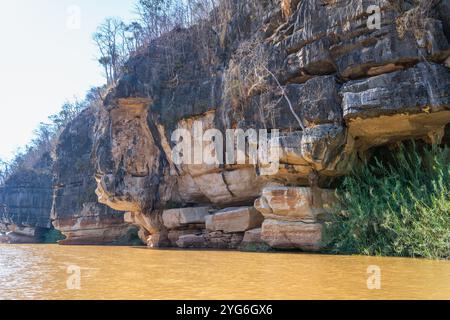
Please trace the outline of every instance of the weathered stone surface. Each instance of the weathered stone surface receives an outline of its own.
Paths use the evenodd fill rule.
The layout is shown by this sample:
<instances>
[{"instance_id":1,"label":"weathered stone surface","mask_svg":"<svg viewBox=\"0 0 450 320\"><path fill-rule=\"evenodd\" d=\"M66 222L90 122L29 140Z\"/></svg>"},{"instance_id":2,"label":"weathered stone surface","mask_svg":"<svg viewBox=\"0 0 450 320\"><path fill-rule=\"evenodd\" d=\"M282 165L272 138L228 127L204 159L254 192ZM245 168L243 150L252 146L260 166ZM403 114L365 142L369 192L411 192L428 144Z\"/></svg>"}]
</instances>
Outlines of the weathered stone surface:
<instances>
[{"instance_id":1,"label":"weathered stone surface","mask_svg":"<svg viewBox=\"0 0 450 320\"><path fill-rule=\"evenodd\" d=\"M169 246L235 249L242 240L256 238L259 231L247 229L260 227L261 222L251 209L229 209L215 215L192 213L193 207L235 207L256 205L267 218L261 232L266 241L275 248L317 249L321 231L319 221L325 213L331 193L318 188L332 185L352 167L370 156L371 148L413 138L438 143L450 124L450 35L449 0L443 0L425 11L427 2L378 0L382 15L380 28L368 27L368 7L375 4L373 0L326 1L314 0L229 1L216 12L214 19L188 28L177 28L155 40L130 58L116 87L111 90L98 110L88 109L62 133L56 153L57 158L53 171L51 156L47 154L28 170L11 177L0 189L0 232L10 232L15 241L37 241L50 227L50 221L67 236L65 243L109 243L128 233L131 224L139 227L138 237L153 247ZM194 122L201 122L203 129L218 129L224 134L227 129L280 129L280 161L278 174L263 176L263 165L175 164L171 155L176 143L170 139L175 129L183 129L193 134ZM51 175L55 175L53 208L51 216ZM289 188L285 186L309 186L313 189ZM93 193L95 176L97 199ZM175 205L183 209L167 211ZM202 146L208 146L211 142L203 141Z\"/></svg>"},{"instance_id":2,"label":"weathered stone surface","mask_svg":"<svg viewBox=\"0 0 450 320\"><path fill-rule=\"evenodd\" d=\"M351 81L343 85L341 92L343 99L344 116L348 120L356 118L373 118L381 116L386 116L405 113L412 113L412 114L424 112L430 113L448 109L450 105L450 71L440 65L432 63L419 63L418 65L407 70L394 72L357 81Z\"/></svg>"},{"instance_id":3,"label":"weathered stone surface","mask_svg":"<svg viewBox=\"0 0 450 320\"><path fill-rule=\"evenodd\" d=\"M161 173L166 162L162 156L160 147L151 130L146 120L148 113L147 106L151 101L144 99L131 99L131 101L122 100L108 111L103 110L98 117L99 121L96 133L95 157L97 161L97 168L102 174L97 176L97 193L100 202L120 211L149 212L154 208L146 208L151 202L151 198L159 194L159 182L163 177ZM113 164L122 164L117 166ZM109 130L112 126L113 130Z\"/></svg>"},{"instance_id":4,"label":"weathered stone surface","mask_svg":"<svg viewBox=\"0 0 450 320\"><path fill-rule=\"evenodd\" d=\"M409 138L419 138L434 135L437 131L442 131L446 124L450 122L450 70L440 65L429 63L420 63L416 67L403 71L372 77L365 80L350 82L344 85L341 91L343 98L344 115L347 120L350 134L358 141L358 148L365 148Z\"/></svg>"},{"instance_id":5,"label":"weathered stone surface","mask_svg":"<svg viewBox=\"0 0 450 320\"><path fill-rule=\"evenodd\" d=\"M123 214L97 202L97 198L95 193L96 183L94 178L95 168L92 162L93 135L96 116L96 110L91 107L80 114L61 134L56 149L56 160L53 167L54 177L54 196L52 210L53 225L65 235L66 239L59 243L64 244L105 244L120 243L125 244L129 241L134 228L124 221Z\"/></svg>"},{"instance_id":6,"label":"weathered stone surface","mask_svg":"<svg viewBox=\"0 0 450 320\"><path fill-rule=\"evenodd\" d=\"M168 233L168 238L172 246L176 247L177 246L177 242L180 238L181 237L187 235L200 235L202 234L202 230L200 229L188 229L186 230L170 230Z\"/></svg>"},{"instance_id":7,"label":"weathered stone surface","mask_svg":"<svg viewBox=\"0 0 450 320\"><path fill-rule=\"evenodd\" d=\"M339 176L347 173L354 159L354 151L352 142L349 138L346 130L343 126L334 124L325 124L307 128L302 137L302 154L304 158L315 170L324 174L333 176L334 175Z\"/></svg>"},{"instance_id":8,"label":"weathered stone surface","mask_svg":"<svg viewBox=\"0 0 450 320\"><path fill-rule=\"evenodd\" d=\"M362 36L352 41L345 42L341 45L336 46L334 49L338 69L344 77L351 78L355 78L367 75L373 76L386 72L398 70L408 66L408 64L420 61L422 56L440 60L449 55L449 46L447 41L444 36L442 28L438 21L429 19L426 24L424 33L428 33L426 38L418 39L408 30L404 36L399 35L397 26L393 24L387 26L383 26L381 30L374 32L372 36L365 39ZM361 47L368 42L373 44L369 46L369 50L361 50ZM376 38L384 35L381 41Z\"/></svg>"},{"instance_id":9,"label":"weathered stone surface","mask_svg":"<svg viewBox=\"0 0 450 320\"><path fill-rule=\"evenodd\" d=\"M280 135L278 152L280 156L280 163L289 165L287 166L280 166L280 171L277 175L283 175L286 170L293 171L296 177L300 177L307 179L312 170L314 170L326 175L341 175L346 173L352 165L354 160L351 155L354 154L353 143L346 130L343 126L335 124L324 124L306 128L305 132L297 131L290 133L283 133Z\"/></svg>"},{"instance_id":10,"label":"weathered stone surface","mask_svg":"<svg viewBox=\"0 0 450 320\"><path fill-rule=\"evenodd\" d=\"M244 232L251 229L255 228L260 227L264 219L262 215L253 207L240 207L238 208L229 208L216 212L213 216L209 218L207 228L212 231L222 231L225 233L235 233Z\"/></svg>"},{"instance_id":11,"label":"weathered stone surface","mask_svg":"<svg viewBox=\"0 0 450 320\"><path fill-rule=\"evenodd\" d=\"M199 235L192 234L188 235L183 235L179 237L178 241L176 241L177 246L180 248L204 248L207 246L206 241L203 235Z\"/></svg>"},{"instance_id":12,"label":"weathered stone surface","mask_svg":"<svg viewBox=\"0 0 450 320\"><path fill-rule=\"evenodd\" d=\"M213 231L215 231L214 224L214 215L209 215L205 217L205 226L206 230Z\"/></svg>"},{"instance_id":13,"label":"weathered stone surface","mask_svg":"<svg viewBox=\"0 0 450 320\"><path fill-rule=\"evenodd\" d=\"M7 244L11 242L11 238L5 234L0 234L0 244Z\"/></svg>"},{"instance_id":14,"label":"weathered stone surface","mask_svg":"<svg viewBox=\"0 0 450 320\"><path fill-rule=\"evenodd\" d=\"M14 231L9 232L6 236L5 238L5 242L11 244L31 244L38 243L42 242L42 235L38 235L34 234L31 236L26 233L29 233L23 230L25 229L19 228Z\"/></svg>"},{"instance_id":15,"label":"weathered stone surface","mask_svg":"<svg viewBox=\"0 0 450 320\"><path fill-rule=\"evenodd\" d=\"M172 245L171 244L168 238L168 234L165 232L154 232L149 235L147 239L147 246L151 248L160 248L169 247Z\"/></svg>"},{"instance_id":16,"label":"weathered stone surface","mask_svg":"<svg viewBox=\"0 0 450 320\"><path fill-rule=\"evenodd\" d=\"M334 198L334 191L316 188L314 189L308 188L280 187L271 187L263 190L262 197L255 201L255 208L265 216L265 218L278 219L296 221L304 221L313 222L325 218L327 211L330 207Z\"/></svg>"},{"instance_id":17,"label":"weathered stone surface","mask_svg":"<svg viewBox=\"0 0 450 320\"><path fill-rule=\"evenodd\" d=\"M324 2L313 0L306 0L301 2L298 10L295 14L297 19L295 23L292 35L282 42L291 54L287 62L292 78L301 74L318 75L329 74L337 71L345 78L354 78L374 75L399 69L421 60L424 56L440 60L449 55L449 44L444 34L442 26L439 21L426 16L415 16L398 9L388 1L383 1L379 3L382 14L381 28L368 28L368 16L365 11L374 3L370 1L353 0L346 2ZM422 25L414 28L410 19L421 20ZM391 65L390 69L384 66Z\"/></svg>"},{"instance_id":18,"label":"weathered stone surface","mask_svg":"<svg viewBox=\"0 0 450 320\"><path fill-rule=\"evenodd\" d=\"M342 110L340 100L338 93L338 86L335 76L324 76L322 77L316 77L309 80L303 84L288 84L283 89L291 104L295 113L302 121L304 126L341 122L342 118ZM287 101L281 94L275 94L269 100L260 99L259 103L266 109L270 109L270 106L276 106L276 110L280 110L273 115L274 127L281 129L284 128L298 128L299 124L295 117L294 117Z\"/></svg>"},{"instance_id":19,"label":"weathered stone surface","mask_svg":"<svg viewBox=\"0 0 450 320\"><path fill-rule=\"evenodd\" d=\"M301 165L308 166L308 162L304 158L301 148L302 139L303 133L302 131L296 131L291 133L283 133L280 135L279 146L280 162L282 163L296 165Z\"/></svg>"},{"instance_id":20,"label":"weathered stone surface","mask_svg":"<svg viewBox=\"0 0 450 320\"><path fill-rule=\"evenodd\" d=\"M283 221L268 219L263 222L261 237L263 241L273 248L280 249L299 249L307 251L316 251L322 248L321 244L323 227L321 223L310 223L287 221Z\"/></svg>"},{"instance_id":21,"label":"weathered stone surface","mask_svg":"<svg viewBox=\"0 0 450 320\"><path fill-rule=\"evenodd\" d=\"M190 224L205 224L205 216L209 215L210 207L194 207L192 208L185 208L166 210L163 213L163 221L166 228L170 229L174 229L189 225Z\"/></svg>"},{"instance_id":22,"label":"weathered stone surface","mask_svg":"<svg viewBox=\"0 0 450 320\"><path fill-rule=\"evenodd\" d=\"M228 205L239 204L257 196L263 186L261 179L257 175L255 168L245 168L217 173L207 174L192 178L212 204L224 204Z\"/></svg>"},{"instance_id":23,"label":"weathered stone surface","mask_svg":"<svg viewBox=\"0 0 450 320\"><path fill-rule=\"evenodd\" d=\"M70 217L60 218L56 219L53 223L56 229L62 232L67 238L58 242L62 245L93 245L112 244L123 245L130 244L133 240L138 230L123 220L123 215L119 213L113 213L105 214L106 209L96 203L85 203L80 211L72 214Z\"/></svg>"},{"instance_id":24,"label":"weathered stone surface","mask_svg":"<svg viewBox=\"0 0 450 320\"><path fill-rule=\"evenodd\" d=\"M442 23L442 27L448 41L450 42L450 1L448 0L440 0L442 1L438 1L438 3L436 7L435 8L435 14L436 18L440 20Z\"/></svg>"},{"instance_id":25,"label":"weathered stone surface","mask_svg":"<svg viewBox=\"0 0 450 320\"><path fill-rule=\"evenodd\" d=\"M141 241L142 243L147 244L149 241L150 234L145 228L141 227L140 226L138 233L138 237Z\"/></svg>"},{"instance_id":26,"label":"weathered stone surface","mask_svg":"<svg viewBox=\"0 0 450 320\"><path fill-rule=\"evenodd\" d=\"M174 230L169 232L169 238L173 246L180 248L217 249L237 249L241 244L245 233L226 233L219 231L210 232L203 230Z\"/></svg>"},{"instance_id":27,"label":"weathered stone surface","mask_svg":"<svg viewBox=\"0 0 450 320\"><path fill-rule=\"evenodd\" d=\"M259 228L255 229L249 230L245 233L242 244L244 245L253 244L257 244L262 243L262 239L261 236L262 232L262 228Z\"/></svg>"},{"instance_id":28,"label":"weathered stone surface","mask_svg":"<svg viewBox=\"0 0 450 320\"><path fill-rule=\"evenodd\" d=\"M244 235L243 233L237 233L229 234L219 231L214 232L206 233L205 237L207 241L208 248L217 249L237 249L241 245Z\"/></svg>"},{"instance_id":29,"label":"weathered stone surface","mask_svg":"<svg viewBox=\"0 0 450 320\"><path fill-rule=\"evenodd\" d=\"M127 212L124 217L124 221L128 223L139 227L140 231L140 236L138 233L139 239L150 239L153 234L160 234L154 239L154 243L168 244L169 240L167 238L167 230L163 227L162 216L160 221L154 221L155 217L150 215L139 212Z\"/></svg>"},{"instance_id":30,"label":"weathered stone surface","mask_svg":"<svg viewBox=\"0 0 450 320\"><path fill-rule=\"evenodd\" d=\"M239 248L239 250L243 251L256 252L263 252L270 251L272 248L262 240L262 228L257 228L259 229L253 229L246 232Z\"/></svg>"},{"instance_id":31,"label":"weathered stone surface","mask_svg":"<svg viewBox=\"0 0 450 320\"><path fill-rule=\"evenodd\" d=\"M289 78L294 78L300 75L324 75L333 73L336 71L336 67L328 48L333 44L329 38L323 38L306 45L297 52L288 56L286 63Z\"/></svg>"},{"instance_id":32,"label":"weathered stone surface","mask_svg":"<svg viewBox=\"0 0 450 320\"><path fill-rule=\"evenodd\" d=\"M0 189L0 231L9 233L10 242L15 243L38 243L43 241L43 236L46 231L50 230L51 226L50 213L52 205L52 189L51 176L48 169L51 167L51 163L45 163L43 167L30 170L23 170L16 173L10 177Z\"/></svg>"}]
</instances>

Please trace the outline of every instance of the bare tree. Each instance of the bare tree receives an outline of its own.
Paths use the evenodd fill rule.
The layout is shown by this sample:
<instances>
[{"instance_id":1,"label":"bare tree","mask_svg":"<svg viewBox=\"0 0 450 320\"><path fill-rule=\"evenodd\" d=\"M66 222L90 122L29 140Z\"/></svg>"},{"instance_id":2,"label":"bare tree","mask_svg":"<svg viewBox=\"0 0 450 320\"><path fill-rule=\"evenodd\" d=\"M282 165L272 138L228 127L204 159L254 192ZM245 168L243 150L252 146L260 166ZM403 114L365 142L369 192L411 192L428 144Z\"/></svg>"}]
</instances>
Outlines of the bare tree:
<instances>
[{"instance_id":1,"label":"bare tree","mask_svg":"<svg viewBox=\"0 0 450 320\"><path fill-rule=\"evenodd\" d=\"M218 6L219 0L186 0L182 1L178 0L139 0L136 6L136 10L139 16L140 21L145 28L145 32L147 39L152 40L159 37L163 34L169 32L173 29L178 27L185 28L196 24L200 21L209 19L212 12Z\"/></svg>"},{"instance_id":2,"label":"bare tree","mask_svg":"<svg viewBox=\"0 0 450 320\"><path fill-rule=\"evenodd\" d=\"M42 121L34 131L34 137L28 145L21 149L17 150L12 160L8 162L0 160L0 185L4 184L10 176L21 170L49 170L48 162L51 162L51 156L58 141L59 135L67 126L71 122L86 108L97 102L99 98L98 88L92 88L87 94L84 100L75 99L75 102L67 102L63 104L60 111L56 114L49 117L49 123L43 123Z\"/></svg>"},{"instance_id":3,"label":"bare tree","mask_svg":"<svg viewBox=\"0 0 450 320\"><path fill-rule=\"evenodd\" d=\"M136 10L145 29L146 38L151 40L156 38L160 36L165 32L166 32L172 27L171 20L171 13L170 11L174 5L175 1L173 0L139 0L136 6Z\"/></svg>"},{"instance_id":4,"label":"bare tree","mask_svg":"<svg viewBox=\"0 0 450 320\"><path fill-rule=\"evenodd\" d=\"M104 66L108 84L115 84L116 81L120 73L121 63L121 55L124 53L120 52L123 39L121 38L123 29L125 25L122 21L116 18L108 18L98 28L96 33L94 34L93 39L97 45L100 54L99 63Z\"/></svg>"},{"instance_id":5,"label":"bare tree","mask_svg":"<svg viewBox=\"0 0 450 320\"><path fill-rule=\"evenodd\" d=\"M1 159L0 160L0 186L4 185L9 175L10 170L10 166L8 162Z\"/></svg>"},{"instance_id":6,"label":"bare tree","mask_svg":"<svg viewBox=\"0 0 450 320\"><path fill-rule=\"evenodd\" d=\"M98 61L103 68L108 85L115 85L122 72L122 69L128 58L141 47L145 45L145 37L144 28L138 22L134 22L127 24L117 18L108 18L98 27L97 32L93 34L93 39L98 49L99 54Z\"/></svg>"},{"instance_id":7,"label":"bare tree","mask_svg":"<svg viewBox=\"0 0 450 320\"><path fill-rule=\"evenodd\" d=\"M123 35L121 35L123 40L122 43L123 47L122 52L130 54L130 53L138 51L140 47L144 45L145 43L144 28L138 22L134 21L129 24L124 26L121 31Z\"/></svg>"},{"instance_id":8,"label":"bare tree","mask_svg":"<svg viewBox=\"0 0 450 320\"><path fill-rule=\"evenodd\" d=\"M54 129L54 131L58 131L66 127L68 123L74 120L81 111L87 107L87 103L76 99L73 103L68 101L63 104L59 112L49 117L50 120Z\"/></svg>"}]
</instances>

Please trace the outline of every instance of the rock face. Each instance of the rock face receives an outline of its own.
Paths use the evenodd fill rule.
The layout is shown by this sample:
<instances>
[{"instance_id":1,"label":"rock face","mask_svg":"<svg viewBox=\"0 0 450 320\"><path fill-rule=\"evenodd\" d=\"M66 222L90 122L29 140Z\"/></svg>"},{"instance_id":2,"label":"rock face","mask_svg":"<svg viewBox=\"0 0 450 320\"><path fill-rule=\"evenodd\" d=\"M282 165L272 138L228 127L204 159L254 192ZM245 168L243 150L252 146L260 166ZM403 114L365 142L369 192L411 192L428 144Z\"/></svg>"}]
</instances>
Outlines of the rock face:
<instances>
[{"instance_id":1,"label":"rock face","mask_svg":"<svg viewBox=\"0 0 450 320\"><path fill-rule=\"evenodd\" d=\"M449 124L450 69L446 67L450 53L448 26L448 1L440 1L436 7L428 9L425 0L413 5L409 2L378 1L381 17L379 26L372 24L378 19L366 11L374 2L369 0L329 1L316 0L268 1L225 0L211 20L187 29L177 29L153 41L146 50L130 59L117 86L110 91L96 119L94 138L94 156L99 201L116 210L129 213L129 220L141 228L140 235L152 246L176 246L184 248L231 248L242 242L245 232L259 227L262 220L252 213L255 209L229 209L211 216L205 215L205 220L180 216L178 211L164 212L168 208L210 207L220 209L255 206L266 219L262 224L261 239L274 248L319 249L323 222L332 192L324 190L359 162L370 156L371 148L413 138L437 143L444 134L444 127ZM275 139L275 128L280 131L279 144L270 149L279 153L278 173L263 175L264 165L205 163L197 158L213 144L212 140L202 140L196 144L204 149L200 152L183 152L183 157L194 157L190 163L177 163L172 156L180 139L171 140L175 129L181 129L195 137L200 129L218 129L225 138L227 129L269 129L271 139Z\"/></svg>"},{"instance_id":2,"label":"rock face","mask_svg":"<svg viewBox=\"0 0 450 320\"><path fill-rule=\"evenodd\" d=\"M168 210L164 211L163 216L163 223L166 228L171 229L181 228L190 224L205 224L205 217L210 214L208 213L211 208L207 207L201 207L199 208L194 208L176 209Z\"/></svg>"},{"instance_id":3,"label":"rock face","mask_svg":"<svg viewBox=\"0 0 450 320\"><path fill-rule=\"evenodd\" d=\"M443 136L445 125L449 122L450 110L450 74L444 66L426 63L419 63L415 67L405 70L377 76L362 80L347 82L340 91L343 98L343 106L344 116L347 120L350 134L357 140L357 146L361 149L385 144L393 140L404 138L420 138L428 135L430 138L439 133Z\"/></svg>"},{"instance_id":4,"label":"rock face","mask_svg":"<svg viewBox=\"0 0 450 320\"><path fill-rule=\"evenodd\" d=\"M162 215L164 225L167 231L162 231L157 234L162 235L167 232L167 237L169 241L168 245L181 248L203 248L226 249L237 249L240 245L244 237L244 231L261 226L263 219L262 215L253 207L228 208L228 209L217 211L212 214L213 209L209 207L194 207L190 208L186 208L165 210ZM152 241L148 241L150 246L154 245ZM140 224L136 220L135 224Z\"/></svg>"},{"instance_id":5,"label":"rock face","mask_svg":"<svg viewBox=\"0 0 450 320\"><path fill-rule=\"evenodd\" d=\"M53 168L54 176L54 198L52 210L52 218L54 227L62 232L67 237L59 244L74 244L78 245L85 244L124 244L129 243L133 228L130 224L126 223L122 214L104 205L98 203L95 191L96 187L95 172L91 157L92 149L92 141L96 116L94 108L89 108L79 115L64 131L61 135L56 150L56 161Z\"/></svg>"},{"instance_id":6,"label":"rock face","mask_svg":"<svg viewBox=\"0 0 450 320\"><path fill-rule=\"evenodd\" d=\"M256 228L258 229L253 229L246 232L243 239L239 249L243 251L267 251L271 248L267 245L267 243L263 241L262 236L262 228Z\"/></svg>"},{"instance_id":7,"label":"rock face","mask_svg":"<svg viewBox=\"0 0 450 320\"><path fill-rule=\"evenodd\" d=\"M316 188L312 188L278 187L273 188L267 188L263 190L262 197L255 201L255 208L261 212L266 219L262 226L261 237L262 241L274 248L279 249L300 249L308 251L315 251L321 249L323 223L327 218L327 209L331 208L335 199L333 191Z\"/></svg>"},{"instance_id":8,"label":"rock face","mask_svg":"<svg viewBox=\"0 0 450 320\"><path fill-rule=\"evenodd\" d=\"M329 190L305 188L279 187L265 188L262 193L262 197L256 200L255 204L255 208L267 218L280 218L285 220L302 221L316 221L323 218L327 213L326 208L333 204L333 191Z\"/></svg>"},{"instance_id":9,"label":"rock face","mask_svg":"<svg viewBox=\"0 0 450 320\"><path fill-rule=\"evenodd\" d=\"M270 246L277 249L300 249L306 251L317 251L322 248L321 244L322 238L323 225L319 223L310 223L286 221L268 219L263 224L261 236L262 240Z\"/></svg>"},{"instance_id":10,"label":"rock face","mask_svg":"<svg viewBox=\"0 0 450 320\"><path fill-rule=\"evenodd\" d=\"M229 208L219 211L212 215L208 224L207 229L211 231L221 231L225 233L234 233L245 232L245 231L260 227L264 219L262 215L253 207L243 207L239 208Z\"/></svg>"},{"instance_id":11,"label":"rock face","mask_svg":"<svg viewBox=\"0 0 450 320\"><path fill-rule=\"evenodd\" d=\"M43 241L43 236L51 227L50 212L52 204L52 183L51 176L44 167L36 170L21 171L15 174L8 179L3 187L0 188L0 231L8 234L8 241L12 243L34 243Z\"/></svg>"},{"instance_id":12,"label":"rock face","mask_svg":"<svg viewBox=\"0 0 450 320\"><path fill-rule=\"evenodd\" d=\"M137 229L124 221L124 215L98 203L96 195L95 167L92 162L92 141L96 115L94 109L87 109L71 123L60 136L58 145L56 149L56 162L51 158L48 152L40 155L38 160L31 165L31 169L19 171L11 176L0 189L0 232L7 233L3 241L13 243L39 243L45 241L45 234L54 227L63 233L67 238L59 244L126 244L133 240L133 233L137 233Z\"/></svg>"}]
</instances>

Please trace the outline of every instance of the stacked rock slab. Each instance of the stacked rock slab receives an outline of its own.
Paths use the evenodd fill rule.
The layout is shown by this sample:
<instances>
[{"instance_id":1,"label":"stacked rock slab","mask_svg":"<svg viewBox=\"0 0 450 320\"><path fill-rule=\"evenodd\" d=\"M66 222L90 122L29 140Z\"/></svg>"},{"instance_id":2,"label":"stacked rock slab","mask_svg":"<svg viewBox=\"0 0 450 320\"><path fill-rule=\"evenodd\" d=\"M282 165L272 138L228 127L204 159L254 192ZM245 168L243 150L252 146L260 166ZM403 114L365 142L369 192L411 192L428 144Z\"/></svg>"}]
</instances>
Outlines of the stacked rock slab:
<instances>
[{"instance_id":1,"label":"stacked rock slab","mask_svg":"<svg viewBox=\"0 0 450 320\"><path fill-rule=\"evenodd\" d=\"M232 207L215 212L215 213L207 218L206 227L208 233L208 237L211 247L235 249L239 247L242 243L246 232L259 228L260 228L264 218L254 207Z\"/></svg>"},{"instance_id":2,"label":"stacked rock slab","mask_svg":"<svg viewBox=\"0 0 450 320\"><path fill-rule=\"evenodd\" d=\"M333 191L321 189L284 187L278 187L264 189L261 198L257 199L255 203L255 208L261 212L265 218L261 232L261 239L270 246L277 249L299 249L307 251L316 251L321 249L322 245L322 240L323 224L327 217L327 210L333 202Z\"/></svg>"},{"instance_id":3,"label":"stacked rock slab","mask_svg":"<svg viewBox=\"0 0 450 320\"><path fill-rule=\"evenodd\" d=\"M262 215L253 207L235 207L217 211L209 207L191 207L187 208L165 210L162 215L164 225L168 231L168 236L171 246L182 248L199 248L222 249L237 249L240 245L244 237L244 233L249 230L260 227L264 219Z\"/></svg>"},{"instance_id":4,"label":"stacked rock slab","mask_svg":"<svg viewBox=\"0 0 450 320\"><path fill-rule=\"evenodd\" d=\"M217 212L213 215L209 217L206 226L207 230L212 231L220 231L226 233L240 233L245 232L252 229L260 227L263 221L262 215L253 207L240 207L238 208L228 208Z\"/></svg>"},{"instance_id":5,"label":"stacked rock slab","mask_svg":"<svg viewBox=\"0 0 450 320\"><path fill-rule=\"evenodd\" d=\"M210 207L199 207L195 208L187 208L167 210L163 212L163 219L164 225L168 230L168 237L172 246L177 246L181 248L201 248L206 247L206 241L203 236L203 232L205 228L205 220L211 209Z\"/></svg>"}]
</instances>

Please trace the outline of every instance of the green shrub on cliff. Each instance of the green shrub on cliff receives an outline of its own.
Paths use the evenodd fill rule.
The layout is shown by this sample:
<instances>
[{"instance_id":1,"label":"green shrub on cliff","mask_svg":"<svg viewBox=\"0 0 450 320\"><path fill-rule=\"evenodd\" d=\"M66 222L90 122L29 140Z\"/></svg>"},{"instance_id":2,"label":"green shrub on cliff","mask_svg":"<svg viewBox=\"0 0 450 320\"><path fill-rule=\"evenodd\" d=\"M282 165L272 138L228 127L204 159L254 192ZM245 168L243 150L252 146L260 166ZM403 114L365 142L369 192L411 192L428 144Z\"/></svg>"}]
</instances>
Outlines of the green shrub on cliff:
<instances>
[{"instance_id":1,"label":"green shrub on cliff","mask_svg":"<svg viewBox=\"0 0 450 320\"><path fill-rule=\"evenodd\" d=\"M380 157L375 157L374 164L359 168L346 178L336 192L340 200L331 221L327 226L326 241L335 253L436 258L446 258L450 253L450 221L449 166L448 162L449 150L435 146L420 150L414 143L401 145L399 150L393 153L389 161L382 161Z\"/></svg>"}]
</instances>

